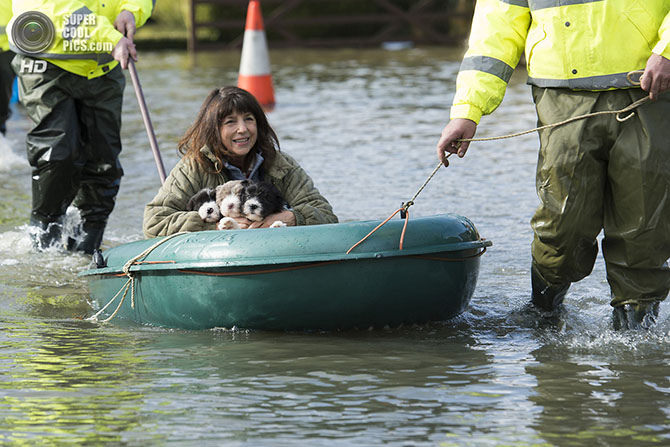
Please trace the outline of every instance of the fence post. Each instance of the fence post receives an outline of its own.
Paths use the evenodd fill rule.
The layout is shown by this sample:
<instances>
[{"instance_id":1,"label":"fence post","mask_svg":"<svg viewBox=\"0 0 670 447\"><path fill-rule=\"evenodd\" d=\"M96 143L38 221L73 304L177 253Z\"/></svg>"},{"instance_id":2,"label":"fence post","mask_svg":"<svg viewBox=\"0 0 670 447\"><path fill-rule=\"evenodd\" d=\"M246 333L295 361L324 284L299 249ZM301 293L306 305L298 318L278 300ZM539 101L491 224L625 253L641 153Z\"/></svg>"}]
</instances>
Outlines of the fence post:
<instances>
[{"instance_id":1,"label":"fence post","mask_svg":"<svg viewBox=\"0 0 670 447\"><path fill-rule=\"evenodd\" d=\"M187 25L189 29L188 30L188 48L189 52L195 52L197 43L196 25L195 16L196 0L190 0L189 5L189 20Z\"/></svg>"}]
</instances>

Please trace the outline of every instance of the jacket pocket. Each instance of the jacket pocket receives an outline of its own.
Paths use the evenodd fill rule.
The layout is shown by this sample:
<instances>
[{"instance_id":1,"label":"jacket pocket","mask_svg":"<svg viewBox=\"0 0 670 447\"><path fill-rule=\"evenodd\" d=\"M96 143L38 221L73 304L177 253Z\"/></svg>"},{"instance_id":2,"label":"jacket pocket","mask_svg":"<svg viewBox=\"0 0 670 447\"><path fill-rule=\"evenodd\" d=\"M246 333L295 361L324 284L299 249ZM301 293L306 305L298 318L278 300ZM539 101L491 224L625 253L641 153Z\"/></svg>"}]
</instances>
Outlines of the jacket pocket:
<instances>
[{"instance_id":1,"label":"jacket pocket","mask_svg":"<svg viewBox=\"0 0 670 447\"><path fill-rule=\"evenodd\" d=\"M541 43L547 38L547 34L544 28L544 25L539 25L530 29L526 40L526 63L527 67L530 67L534 52L537 46Z\"/></svg>"},{"instance_id":2,"label":"jacket pocket","mask_svg":"<svg viewBox=\"0 0 670 447\"><path fill-rule=\"evenodd\" d=\"M624 9L623 13L631 24L637 30L647 43L651 50L658 40L658 33L662 18L660 11L653 11L653 7L648 5L646 1L634 0L629 0L627 5Z\"/></svg>"}]
</instances>

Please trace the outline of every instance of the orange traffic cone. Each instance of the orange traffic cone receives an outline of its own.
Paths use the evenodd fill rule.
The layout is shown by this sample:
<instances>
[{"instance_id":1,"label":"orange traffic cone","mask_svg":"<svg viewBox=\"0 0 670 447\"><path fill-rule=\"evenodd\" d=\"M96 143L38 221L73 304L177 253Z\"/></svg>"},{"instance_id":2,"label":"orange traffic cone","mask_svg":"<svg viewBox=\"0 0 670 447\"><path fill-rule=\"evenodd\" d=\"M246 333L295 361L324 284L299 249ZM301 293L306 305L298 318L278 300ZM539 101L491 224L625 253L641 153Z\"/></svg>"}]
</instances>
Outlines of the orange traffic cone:
<instances>
[{"instance_id":1,"label":"orange traffic cone","mask_svg":"<svg viewBox=\"0 0 670 447\"><path fill-rule=\"evenodd\" d=\"M238 81L238 86L252 93L262 106L272 106L275 102L267 44L261 12L260 2L256 0L250 0L248 7L240 66Z\"/></svg>"}]
</instances>

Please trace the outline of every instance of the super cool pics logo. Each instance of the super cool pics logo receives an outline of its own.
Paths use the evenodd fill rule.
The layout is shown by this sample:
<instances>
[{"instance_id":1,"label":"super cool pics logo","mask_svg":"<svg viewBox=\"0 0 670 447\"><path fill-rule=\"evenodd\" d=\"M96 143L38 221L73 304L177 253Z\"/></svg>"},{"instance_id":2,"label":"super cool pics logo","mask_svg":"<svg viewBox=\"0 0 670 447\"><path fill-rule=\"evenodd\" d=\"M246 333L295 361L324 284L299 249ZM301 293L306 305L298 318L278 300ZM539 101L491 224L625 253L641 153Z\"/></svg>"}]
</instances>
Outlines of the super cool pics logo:
<instances>
[{"instance_id":1,"label":"super cool pics logo","mask_svg":"<svg viewBox=\"0 0 670 447\"><path fill-rule=\"evenodd\" d=\"M15 45L23 54L36 57L49 57L43 53L52 46L55 38L55 28L53 23L47 15L38 11L29 11L21 14L15 19L12 29L12 39ZM113 42L94 42L90 40L91 28L96 26L96 16L87 10L81 13L76 12L64 18L62 37L63 41L63 53L111 53L113 46ZM21 72L41 73L45 71L47 66L46 61L26 59L21 67Z\"/></svg>"},{"instance_id":2,"label":"super cool pics logo","mask_svg":"<svg viewBox=\"0 0 670 447\"><path fill-rule=\"evenodd\" d=\"M67 52L92 53L111 53L114 45L110 42L96 42L91 40L91 31L96 25L97 16L91 13L89 9L84 12L76 12L66 17L63 26L63 50Z\"/></svg>"}]
</instances>

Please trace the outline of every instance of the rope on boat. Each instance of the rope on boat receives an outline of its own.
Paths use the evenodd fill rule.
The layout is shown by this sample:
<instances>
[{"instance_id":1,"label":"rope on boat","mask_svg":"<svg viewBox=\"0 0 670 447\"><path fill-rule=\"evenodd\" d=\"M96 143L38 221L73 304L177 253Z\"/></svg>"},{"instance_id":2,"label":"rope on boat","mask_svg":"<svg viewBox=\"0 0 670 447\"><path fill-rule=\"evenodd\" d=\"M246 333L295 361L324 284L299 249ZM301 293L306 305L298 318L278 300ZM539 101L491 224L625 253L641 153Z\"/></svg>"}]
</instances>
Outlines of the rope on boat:
<instances>
[{"instance_id":1,"label":"rope on boat","mask_svg":"<svg viewBox=\"0 0 670 447\"><path fill-rule=\"evenodd\" d=\"M92 316L86 319L90 321L106 323L113 319L116 316L125 300L129 290L131 293L131 308L135 309L135 273L130 271L132 266L143 263L140 259L145 257L159 246L177 236L187 233L188 232L178 232L161 239L134 257L128 260L122 268L124 275L128 277L127 281L108 303ZM99 320L98 318L119 296L121 294L121 299L113 313L107 319Z\"/></svg>"},{"instance_id":2,"label":"rope on boat","mask_svg":"<svg viewBox=\"0 0 670 447\"><path fill-rule=\"evenodd\" d=\"M538 127L528 130L516 133L500 136L479 138L463 139L459 139L458 142L478 142L491 141L512 138L551 128L558 127L573 122L597 116L606 115L616 115L615 118L620 122L624 122L633 117L635 114L634 110L650 100L650 96L648 95L619 110L613 110L594 112L570 118L563 121ZM398 209L379 225L349 249L345 254L350 254L357 246L361 244L386 223L397 214L401 212L401 217L406 218L401 235L399 245L399 250L403 250L403 243L409 217L409 207L414 205L414 201L436 174L443 165L443 162L439 162L427 179L412 198L407 202L403 203L402 207ZM637 74L642 74L644 70L639 70L628 72L627 78L632 84L639 85L640 81L634 81L631 76ZM445 160L454 154L450 152L445 156ZM629 113L622 118L623 113Z\"/></svg>"},{"instance_id":3,"label":"rope on boat","mask_svg":"<svg viewBox=\"0 0 670 447\"><path fill-rule=\"evenodd\" d=\"M351 251L366 240L370 236L385 224L398 213L400 212L405 221L401 234L399 245L399 250L403 249L404 238L409 218L409 207L415 204L414 202L418 196L432 179L443 165L440 161L423 184L409 201L402 204L401 208L398 209L363 238L351 247L345 254L350 254ZM453 153L449 153L445 158L449 158Z\"/></svg>"}]
</instances>

